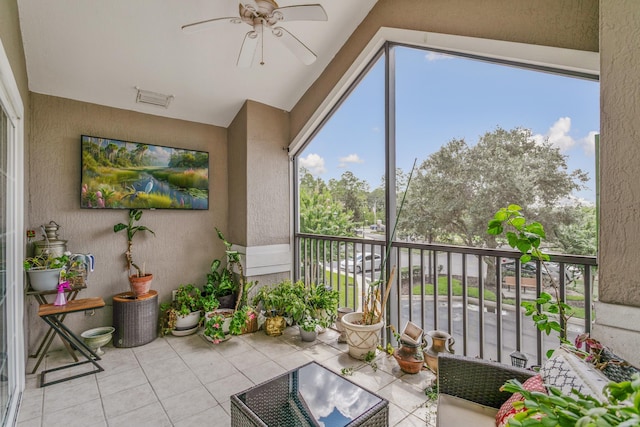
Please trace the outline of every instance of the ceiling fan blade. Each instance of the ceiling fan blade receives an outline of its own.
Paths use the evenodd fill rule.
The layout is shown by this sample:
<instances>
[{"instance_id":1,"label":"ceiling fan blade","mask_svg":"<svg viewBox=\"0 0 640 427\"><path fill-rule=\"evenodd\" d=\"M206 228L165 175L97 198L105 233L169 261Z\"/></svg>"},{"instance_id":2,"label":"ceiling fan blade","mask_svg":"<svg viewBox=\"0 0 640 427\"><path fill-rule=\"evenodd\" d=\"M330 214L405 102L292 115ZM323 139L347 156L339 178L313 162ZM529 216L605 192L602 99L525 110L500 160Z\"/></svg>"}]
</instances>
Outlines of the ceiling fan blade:
<instances>
[{"instance_id":1,"label":"ceiling fan blade","mask_svg":"<svg viewBox=\"0 0 640 427\"><path fill-rule=\"evenodd\" d=\"M232 23L240 23L241 21L239 17L224 17L220 18L215 18L184 25L181 28L184 33L193 33L208 29L213 26L219 21L227 20Z\"/></svg>"},{"instance_id":2,"label":"ceiling fan blade","mask_svg":"<svg viewBox=\"0 0 640 427\"><path fill-rule=\"evenodd\" d=\"M313 4L309 5L301 5L281 7L273 10L273 16L279 21L295 21L299 20L306 21L327 21L328 19L327 15L323 7L319 4Z\"/></svg>"},{"instance_id":3,"label":"ceiling fan blade","mask_svg":"<svg viewBox=\"0 0 640 427\"><path fill-rule=\"evenodd\" d=\"M237 63L237 67L248 68L252 65L258 45L262 36L260 32L253 30L247 33L244 38L238 58Z\"/></svg>"},{"instance_id":4,"label":"ceiling fan blade","mask_svg":"<svg viewBox=\"0 0 640 427\"><path fill-rule=\"evenodd\" d=\"M317 58L316 54L312 51L303 43L293 35L285 29L281 27L272 27L272 33L283 42L284 45L306 65L312 64Z\"/></svg>"}]
</instances>

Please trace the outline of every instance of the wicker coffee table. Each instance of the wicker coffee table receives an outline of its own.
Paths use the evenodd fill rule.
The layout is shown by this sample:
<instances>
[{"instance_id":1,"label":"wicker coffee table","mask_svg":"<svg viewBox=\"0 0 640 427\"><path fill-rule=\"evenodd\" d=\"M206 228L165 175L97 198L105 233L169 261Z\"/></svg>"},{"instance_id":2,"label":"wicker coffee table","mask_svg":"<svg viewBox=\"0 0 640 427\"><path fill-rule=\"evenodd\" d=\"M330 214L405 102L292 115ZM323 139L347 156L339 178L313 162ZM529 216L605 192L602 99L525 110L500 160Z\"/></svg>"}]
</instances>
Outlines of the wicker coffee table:
<instances>
[{"instance_id":1,"label":"wicker coffee table","mask_svg":"<svg viewBox=\"0 0 640 427\"><path fill-rule=\"evenodd\" d=\"M312 362L240 393L231 396L231 426L238 426L334 426L388 426L388 401L364 389L345 378L314 362Z\"/></svg>"}]
</instances>

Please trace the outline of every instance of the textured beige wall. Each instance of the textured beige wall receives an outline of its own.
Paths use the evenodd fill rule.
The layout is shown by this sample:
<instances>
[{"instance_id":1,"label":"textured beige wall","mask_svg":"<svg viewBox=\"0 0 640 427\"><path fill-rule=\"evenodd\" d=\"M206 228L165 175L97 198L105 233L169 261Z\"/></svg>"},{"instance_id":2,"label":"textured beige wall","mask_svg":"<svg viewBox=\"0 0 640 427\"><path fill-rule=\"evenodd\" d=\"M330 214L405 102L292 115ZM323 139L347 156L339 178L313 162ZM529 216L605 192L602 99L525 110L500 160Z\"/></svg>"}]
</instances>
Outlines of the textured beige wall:
<instances>
[{"instance_id":1,"label":"textured beige wall","mask_svg":"<svg viewBox=\"0 0 640 427\"><path fill-rule=\"evenodd\" d=\"M247 101L237 114L228 129L228 163L227 170L230 172L228 177L229 195L229 216L228 220L229 228L228 235L225 237L230 241L243 246L247 246L247 133L248 110Z\"/></svg>"},{"instance_id":2,"label":"textured beige wall","mask_svg":"<svg viewBox=\"0 0 640 427\"><path fill-rule=\"evenodd\" d=\"M601 144L600 153L601 175L600 242L599 255L600 273L600 301L640 307L640 276L637 266L640 253L637 242L640 231L640 181L638 177L640 170L640 3L636 0L602 0L600 9L601 27L600 33L601 51Z\"/></svg>"},{"instance_id":3,"label":"textured beige wall","mask_svg":"<svg viewBox=\"0 0 640 427\"><path fill-rule=\"evenodd\" d=\"M492 0L379 0L369 14L348 40L322 74L308 90L291 112L291 136L295 136L367 44L381 27L403 28L407 29L525 43L591 51L598 51L598 0L538 0L534 1Z\"/></svg>"},{"instance_id":4,"label":"textured beige wall","mask_svg":"<svg viewBox=\"0 0 640 427\"><path fill-rule=\"evenodd\" d=\"M228 158L229 182L229 215L230 241L241 246L258 246L289 243L289 212L290 206L288 172L288 155L286 150L289 140L288 113L278 109L253 101L247 100L229 127L229 154Z\"/></svg>"},{"instance_id":5,"label":"textured beige wall","mask_svg":"<svg viewBox=\"0 0 640 427\"><path fill-rule=\"evenodd\" d=\"M81 315L69 316L68 323L75 331L111 324L111 299L115 294L128 290L128 282L123 260L126 243L125 233L114 234L113 225L127 220L127 210L96 210L80 209L80 136L84 134L131 141L207 151L210 155L210 210L204 211L145 210L141 223L155 231L156 235L137 235L134 241L134 254L139 263L145 262L148 271L154 274L152 288L158 291L161 301L169 301L171 290L184 283L204 284L211 260L224 256L223 248L214 231L214 226L227 230L227 129L207 125L165 118L38 94L32 94L32 140L28 154L30 166L29 210L25 225L34 229L52 220L61 225L60 237L68 241L68 248L73 252L92 252L96 258L96 268L89 280L89 287L81 292L80 297L102 296L109 306L90 319ZM32 300L29 305L30 337L31 348L42 332L44 323L37 318L35 304Z\"/></svg>"},{"instance_id":6,"label":"textured beige wall","mask_svg":"<svg viewBox=\"0 0 640 427\"><path fill-rule=\"evenodd\" d=\"M286 149L289 142L289 116L287 112L256 102L248 101L247 161L247 246L257 246L289 243L290 227L289 222L290 210L288 156Z\"/></svg>"}]
</instances>

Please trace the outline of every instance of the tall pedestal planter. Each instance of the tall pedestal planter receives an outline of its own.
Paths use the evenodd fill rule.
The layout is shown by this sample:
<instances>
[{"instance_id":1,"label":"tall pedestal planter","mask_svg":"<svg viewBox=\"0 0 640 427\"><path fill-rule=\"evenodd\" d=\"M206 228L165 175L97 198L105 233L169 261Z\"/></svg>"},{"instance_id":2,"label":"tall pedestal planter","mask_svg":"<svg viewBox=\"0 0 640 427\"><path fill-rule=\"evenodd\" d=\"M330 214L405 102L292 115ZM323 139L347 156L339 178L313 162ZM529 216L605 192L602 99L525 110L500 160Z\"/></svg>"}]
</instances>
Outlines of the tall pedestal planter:
<instances>
[{"instance_id":1,"label":"tall pedestal planter","mask_svg":"<svg viewBox=\"0 0 640 427\"><path fill-rule=\"evenodd\" d=\"M115 330L113 338L113 343L115 347L121 347L125 348L134 347L146 344L152 341L157 337L158 331L158 296L157 291L151 290L146 294L135 298L131 292L124 292L113 297L113 326Z\"/></svg>"},{"instance_id":2,"label":"tall pedestal planter","mask_svg":"<svg viewBox=\"0 0 640 427\"><path fill-rule=\"evenodd\" d=\"M384 325L384 320L372 325L361 324L363 312L345 313L341 320L342 326L345 331L350 356L363 361L368 352L375 351L380 341L380 331Z\"/></svg>"}]
</instances>

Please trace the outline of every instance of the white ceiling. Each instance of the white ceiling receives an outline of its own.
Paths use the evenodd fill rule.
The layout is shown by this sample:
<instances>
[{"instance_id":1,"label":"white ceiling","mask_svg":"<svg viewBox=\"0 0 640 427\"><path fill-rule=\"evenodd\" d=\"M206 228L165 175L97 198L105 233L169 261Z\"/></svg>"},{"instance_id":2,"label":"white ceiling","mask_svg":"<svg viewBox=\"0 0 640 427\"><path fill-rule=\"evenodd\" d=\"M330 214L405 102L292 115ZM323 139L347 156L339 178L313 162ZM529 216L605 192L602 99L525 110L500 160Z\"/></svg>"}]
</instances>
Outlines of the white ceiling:
<instances>
[{"instance_id":1,"label":"white ceiling","mask_svg":"<svg viewBox=\"0 0 640 427\"><path fill-rule=\"evenodd\" d=\"M265 36L264 51L265 64L243 69L235 66L244 35L252 28L245 24L233 24L222 21L212 29L188 35L181 31L181 25L221 16L238 16L238 0L18 0L20 22L24 45L30 91L39 93L156 115L227 127L247 98L289 111L324 69L347 39L378 0L278 0L281 7L299 4L321 3L329 17L327 22L292 22L281 24L315 52L319 58L313 65L305 66L275 38ZM175 96L168 108L136 103L136 85L142 89Z\"/></svg>"}]
</instances>

